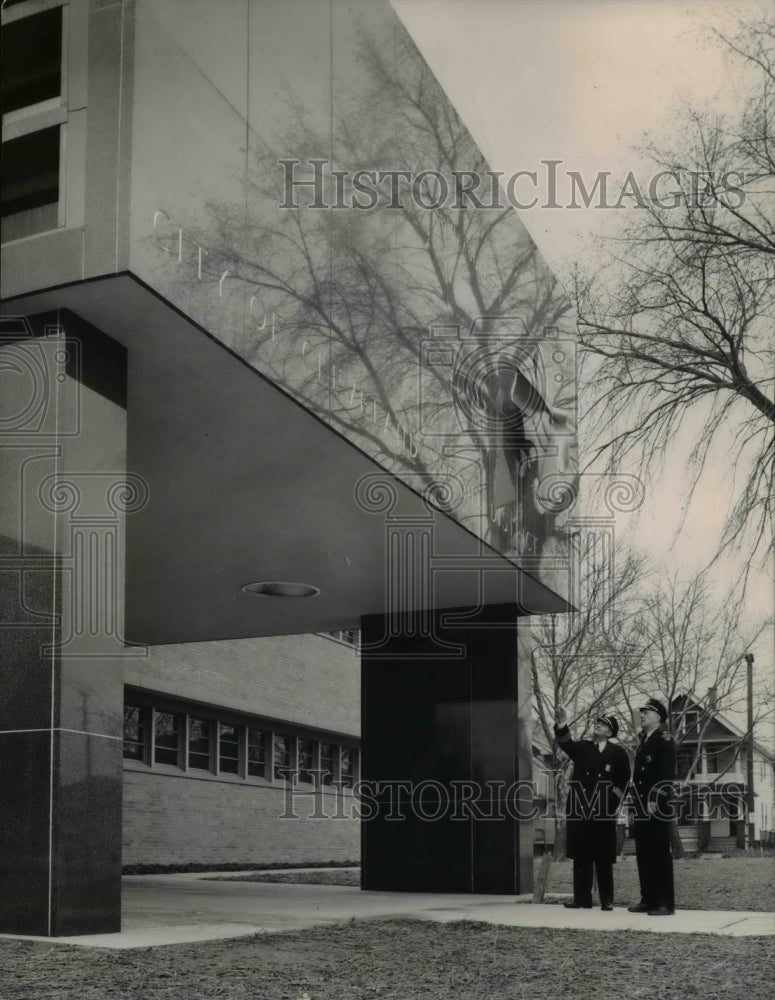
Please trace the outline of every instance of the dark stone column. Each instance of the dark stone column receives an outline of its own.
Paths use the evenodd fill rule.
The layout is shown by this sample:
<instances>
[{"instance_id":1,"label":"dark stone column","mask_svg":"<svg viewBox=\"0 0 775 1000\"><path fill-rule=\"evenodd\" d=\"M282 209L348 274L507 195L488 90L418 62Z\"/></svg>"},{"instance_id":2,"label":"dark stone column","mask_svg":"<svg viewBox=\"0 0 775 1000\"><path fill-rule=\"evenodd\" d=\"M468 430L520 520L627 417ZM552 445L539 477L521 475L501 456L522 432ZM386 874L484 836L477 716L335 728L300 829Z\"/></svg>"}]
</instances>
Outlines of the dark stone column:
<instances>
[{"instance_id":1,"label":"dark stone column","mask_svg":"<svg viewBox=\"0 0 775 1000\"><path fill-rule=\"evenodd\" d=\"M363 889L521 894L532 890L532 818L529 671L527 660L519 655L516 607L490 606L480 610L434 611L429 614L430 629L418 630L413 616L366 616L362 622L363 776L373 797L372 816L363 822Z\"/></svg>"},{"instance_id":2,"label":"dark stone column","mask_svg":"<svg viewBox=\"0 0 775 1000\"><path fill-rule=\"evenodd\" d=\"M0 928L1 932L56 936L120 930L122 712L123 521L134 495L125 473L125 351L69 314L53 314L22 321L18 339L8 332L0 342L3 411L0 438L4 491L0 532L0 687L0 796L3 818L0 851Z\"/></svg>"}]
</instances>

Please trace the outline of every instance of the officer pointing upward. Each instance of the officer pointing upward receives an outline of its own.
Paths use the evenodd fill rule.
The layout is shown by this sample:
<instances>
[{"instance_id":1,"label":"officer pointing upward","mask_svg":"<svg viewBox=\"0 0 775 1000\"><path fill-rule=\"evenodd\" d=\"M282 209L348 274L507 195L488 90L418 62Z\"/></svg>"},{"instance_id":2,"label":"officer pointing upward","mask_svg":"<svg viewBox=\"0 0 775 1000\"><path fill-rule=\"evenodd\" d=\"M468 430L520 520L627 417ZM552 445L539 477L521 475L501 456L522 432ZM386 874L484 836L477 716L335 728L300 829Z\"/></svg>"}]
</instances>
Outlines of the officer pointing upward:
<instances>
[{"instance_id":1,"label":"officer pointing upward","mask_svg":"<svg viewBox=\"0 0 775 1000\"><path fill-rule=\"evenodd\" d=\"M569 908L592 908L593 867L597 878L598 891L602 911L612 911L614 896L613 865L616 859L616 816L622 796L630 777L629 757L623 748L611 742L618 732L618 722L614 716L599 716L595 722L592 740L574 741L571 737L564 708L557 706L555 733L560 746L573 762L573 776L569 786L567 810L567 854L573 861L574 900L564 904Z\"/></svg>"}]
</instances>

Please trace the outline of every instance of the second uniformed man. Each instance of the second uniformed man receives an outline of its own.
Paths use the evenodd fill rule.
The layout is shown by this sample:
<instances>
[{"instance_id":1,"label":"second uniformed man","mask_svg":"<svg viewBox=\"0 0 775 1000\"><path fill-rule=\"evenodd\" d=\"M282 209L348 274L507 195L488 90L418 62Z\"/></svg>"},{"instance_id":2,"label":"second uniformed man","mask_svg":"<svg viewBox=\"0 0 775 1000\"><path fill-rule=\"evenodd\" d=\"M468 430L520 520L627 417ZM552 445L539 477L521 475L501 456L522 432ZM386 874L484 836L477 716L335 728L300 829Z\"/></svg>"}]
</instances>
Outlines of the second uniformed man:
<instances>
[{"instance_id":1,"label":"second uniformed man","mask_svg":"<svg viewBox=\"0 0 775 1000\"><path fill-rule=\"evenodd\" d=\"M614 898L613 865L616 859L616 817L621 799L630 779L630 765L628 755L623 748L610 742L618 734L618 722L614 716L600 716L595 722L592 740L575 741L571 738L565 709L557 707L555 733L560 746L573 762L573 773L569 788L567 811L567 854L573 861L573 901L564 904L569 908L592 908L593 869L596 876L601 909L611 912Z\"/></svg>"},{"instance_id":2,"label":"second uniformed man","mask_svg":"<svg viewBox=\"0 0 775 1000\"><path fill-rule=\"evenodd\" d=\"M676 749L674 739L662 728L668 715L665 705L651 697L640 709L642 731L635 758L633 781L635 792L635 834L636 854L641 894L641 902L628 908L630 912L645 913L658 916L674 914L674 894L673 865L670 842L671 810L676 763Z\"/></svg>"}]
</instances>

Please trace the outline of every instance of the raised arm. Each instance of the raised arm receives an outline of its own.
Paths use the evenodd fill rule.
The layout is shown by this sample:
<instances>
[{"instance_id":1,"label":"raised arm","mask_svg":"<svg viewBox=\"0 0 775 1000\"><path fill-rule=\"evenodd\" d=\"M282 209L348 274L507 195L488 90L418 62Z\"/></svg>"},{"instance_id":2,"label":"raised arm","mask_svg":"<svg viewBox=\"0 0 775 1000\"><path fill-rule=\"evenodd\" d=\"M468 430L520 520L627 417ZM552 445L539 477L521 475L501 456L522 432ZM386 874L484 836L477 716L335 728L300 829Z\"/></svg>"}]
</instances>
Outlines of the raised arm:
<instances>
[{"instance_id":1,"label":"raised arm","mask_svg":"<svg viewBox=\"0 0 775 1000\"><path fill-rule=\"evenodd\" d=\"M578 748L579 744L571 738L569 727L567 725L567 714L563 706L557 706L555 712L555 724L554 728L556 738L561 748L569 757L575 763Z\"/></svg>"}]
</instances>

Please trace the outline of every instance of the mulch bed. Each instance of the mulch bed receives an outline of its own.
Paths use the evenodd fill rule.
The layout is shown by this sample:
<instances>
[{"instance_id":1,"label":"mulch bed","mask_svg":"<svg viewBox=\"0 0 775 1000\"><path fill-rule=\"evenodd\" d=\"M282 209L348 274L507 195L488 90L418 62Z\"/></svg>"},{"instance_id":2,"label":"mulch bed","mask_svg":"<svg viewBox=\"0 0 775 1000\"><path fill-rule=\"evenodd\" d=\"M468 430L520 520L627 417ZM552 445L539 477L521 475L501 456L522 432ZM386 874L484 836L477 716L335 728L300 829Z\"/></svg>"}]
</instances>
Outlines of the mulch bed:
<instances>
[{"instance_id":1,"label":"mulch bed","mask_svg":"<svg viewBox=\"0 0 775 1000\"><path fill-rule=\"evenodd\" d=\"M677 906L682 909L775 911L775 858L766 857L746 857L682 859L674 861ZM252 881L360 886L360 871L331 870L327 871L293 872L281 871L241 876L240 881ZM618 860L614 870L616 905L628 905L639 900L639 886L634 856ZM572 865L567 860L552 863L547 892L546 902L558 901L552 897L572 894Z\"/></svg>"},{"instance_id":2,"label":"mulch bed","mask_svg":"<svg viewBox=\"0 0 775 1000\"><path fill-rule=\"evenodd\" d=\"M239 876L219 876L210 878L203 876L207 881L241 881L298 884L336 885L341 886L360 887L361 877L359 868L355 870L332 870L302 871L276 871L269 873L252 873Z\"/></svg>"},{"instance_id":3,"label":"mulch bed","mask_svg":"<svg viewBox=\"0 0 775 1000\"><path fill-rule=\"evenodd\" d=\"M363 921L253 938L118 952L0 939L3 998L33 1000L203 1000L216 997L228 1000L487 1000L555 1000L559 997L583 1000L679 1000L694 995L711 1000L769 1000L775 964L775 938L730 938L702 935L505 928L467 922L444 924L392 919Z\"/></svg>"},{"instance_id":4,"label":"mulch bed","mask_svg":"<svg viewBox=\"0 0 775 1000\"><path fill-rule=\"evenodd\" d=\"M268 871L285 870L290 867L297 868L344 868L357 866L358 861L329 861L319 860L305 863L296 863L290 866L286 863L241 863L225 862L216 864L192 863L170 864L138 864L122 866L122 875L142 875L208 872L213 870L238 872L245 871Z\"/></svg>"}]
</instances>

